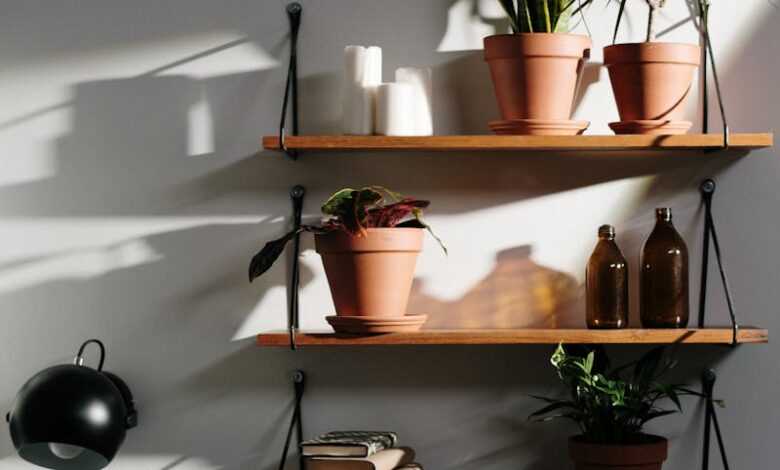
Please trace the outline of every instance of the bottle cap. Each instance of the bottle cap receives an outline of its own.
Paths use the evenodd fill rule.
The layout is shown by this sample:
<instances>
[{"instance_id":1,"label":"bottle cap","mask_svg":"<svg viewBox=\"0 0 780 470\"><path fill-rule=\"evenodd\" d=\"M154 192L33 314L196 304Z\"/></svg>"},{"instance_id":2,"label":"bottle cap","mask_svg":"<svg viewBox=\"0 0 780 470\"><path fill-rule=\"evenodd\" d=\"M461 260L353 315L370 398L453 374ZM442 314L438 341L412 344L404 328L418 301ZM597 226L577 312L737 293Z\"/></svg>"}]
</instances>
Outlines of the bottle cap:
<instances>
[{"instance_id":1,"label":"bottle cap","mask_svg":"<svg viewBox=\"0 0 780 470\"><path fill-rule=\"evenodd\" d=\"M671 208L656 208L656 215L657 219L663 220L666 221L671 221L672 219L672 213Z\"/></svg>"},{"instance_id":2,"label":"bottle cap","mask_svg":"<svg viewBox=\"0 0 780 470\"><path fill-rule=\"evenodd\" d=\"M604 238L614 238L615 236L615 229L612 225L606 224L601 226L600 226L598 230L598 236Z\"/></svg>"}]
</instances>

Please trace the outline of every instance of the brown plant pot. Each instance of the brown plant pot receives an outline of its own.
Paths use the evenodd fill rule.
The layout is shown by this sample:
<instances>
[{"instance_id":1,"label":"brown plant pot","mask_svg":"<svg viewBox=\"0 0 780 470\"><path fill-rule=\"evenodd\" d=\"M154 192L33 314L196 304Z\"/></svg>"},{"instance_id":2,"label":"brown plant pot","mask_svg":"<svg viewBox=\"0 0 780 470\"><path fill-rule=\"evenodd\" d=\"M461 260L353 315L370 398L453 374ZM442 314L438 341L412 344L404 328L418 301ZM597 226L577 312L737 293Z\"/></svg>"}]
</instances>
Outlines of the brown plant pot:
<instances>
[{"instance_id":1,"label":"brown plant pot","mask_svg":"<svg viewBox=\"0 0 780 470\"><path fill-rule=\"evenodd\" d=\"M668 441L663 437L652 435L641 435L642 440L636 444L616 445L593 444L586 442L580 435L569 438L569 449L570 457L574 462L576 470L599 470L603 469L618 470L661 470L663 463L667 459L668 449Z\"/></svg>"},{"instance_id":2,"label":"brown plant pot","mask_svg":"<svg viewBox=\"0 0 780 470\"><path fill-rule=\"evenodd\" d=\"M608 71L622 126L612 128L618 133L622 133L621 128L634 133L665 133L655 125L648 125L647 121L655 121L662 125L665 121L671 124L668 133L684 133L690 125L681 129L679 123L684 122L685 104L690 93L694 73L699 65L701 52L699 46L691 44L646 42L614 45L604 47L604 63ZM629 123L639 121L636 126Z\"/></svg>"},{"instance_id":3,"label":"brown plant pot","mask_svg":"<svg viewBox=\"0 0 780 470\"><path fill-rule=\"evenodd\" d=\"M339 316L401 317L405 315L414 274L417 257L422 248L424 234L423 229L413 228L368 228L366 236L360 237L351 236L342 232L333 232L322 235L315 235L315 250L321 255L338 317Z\"/></svg>"},{"instance_id":4,"label":"brown plant pot","mask_svg":"<svg viewBox=\"0 0 780 470\"><path fill-rule=\"evenodd\" d=\"M484 40L484 56L489 65L495 93L503 120L523 119L570 120L576 90L585 61L590 55L591 39L583 35L551 33L521 33L488 36Z\"/></svg>"}]
</instances>

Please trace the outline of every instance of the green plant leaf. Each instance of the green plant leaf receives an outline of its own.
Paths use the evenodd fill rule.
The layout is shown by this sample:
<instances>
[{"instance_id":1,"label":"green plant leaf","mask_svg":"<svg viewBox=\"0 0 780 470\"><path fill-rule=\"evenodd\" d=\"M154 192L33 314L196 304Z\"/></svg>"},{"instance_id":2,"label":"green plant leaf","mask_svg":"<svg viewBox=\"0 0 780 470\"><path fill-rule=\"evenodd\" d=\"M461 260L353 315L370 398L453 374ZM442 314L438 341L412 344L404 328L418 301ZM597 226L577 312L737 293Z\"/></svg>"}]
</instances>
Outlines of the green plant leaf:
<instances>
[{"instance_id":1,"label":"green plant leaf","mask_svg":"<svg viewBox=\"0 0 780 470\"><path fill-rule=\"evenodd\" d=\"M515 9L515 5L513 0L497 0L502 7L506 13L511 25L513 32L517 33L521 31L518 24L518 17L517 13Z\"/></svg>"},{"instance_id":2,"label":"green plant leaf","mask_svg":"<svg viewBox=\"0 0 780 470\"><path fill-rule=\"evenodd\" d=\"M664 354L665 349L662 345L651 350L641 357L637 363L634 370L634 378L633 380L640 392L644 392L650 389L651 385L655 379L657 370Z\"/></svg>"},{"instance_id":3,"label":"green plant leaf","mask_svg":"<svg viewBox=\"0 0 780 470\"><path fill-rule=\"evenodd\" d=\"M552 403L530 414L528 417L529 420L540 416L545 415L553 411L565 408L569 408L576 409L576 407L573 403L565 401L561 401Z\"/></svg>"},{"instance_id":4,"label":"green plant leaf","mask_svg":"<svg viewBox=\"0 0 780 470\"><path fill-rule=\"evenodd\" d=\"M644 415L640 421L640 425L643 425L649 421L657 418L675 413L677 413L677 410L655 410L648 413Z\"/></svg>"},{"instance_id":5,"label":"green plant leaf","mask_svg":"<svg viewBox=\"0 0 780 470\"><path fill-rule=\"evenodd\" d=\"M430 226L423 220L422 215L423 217L422 210L416 208L413 212L415 219L421 226L425 228L428 232L437 242L442 249L445 255L448 255L448 250L446 246L442 240L435 234Z\"/></svg>"},{"instance_id":6,"label":"green plant leaf","mask_svg":"<svg viewBox=\"0 0 780 470\"><path fill-rule=\"evenodd\" d=\"M261 251L254 255L250 263L248 273L250 282L264 273L268 270L283 252L287 243L300 233L302 229L298 229L289 232L282 237L278 239L267 242L261 250Z\"/></svg>"},{"instance_id":7,"label":"green plant leaf","mask_svg":"<svg viewBox=\"0 0 780 470\"><path fill-rule=\"evenodd\" d=\"M627 0L618 0L620 1L618 13L613 34L613 38L612 43L615 44L617 35L619 30L620 23L623 16L626 3Z\"/></svg>"},{"instance_id":8,"label":"green plant leaf","mask_svg":"<svg viewBox=\"0 0 780 470\"><path fill-rule=\"evenodd\" d=\"M534 0L518 0L518 24L524 26L520 28L520 32L526 32L531 33L535 32L534 23L532 19L531 6L530 8L529 2ZM520 20L520 15L524 16L523 17L523 21Z\"/></svg>"},{"instance_id":9,"label":"green plant leaf","mask_svg":"<svg viewBox=\"0 0 780 470\"><path fill-rule=\"evenodd\" d=\"M593 368L595 354L592 350L587 356L585 361L584 368L585 372L589 374L590 374Z\"/></svg>"},{"instance_id":10,"label":"green plant leaf","mask_svg":"<svg viewBox=\"0 0 780 470\"><path fill-rule=\"evenodd\" d=\"M322 205L321 210L323 214L334 216L337 216L346 204L350 204L353 194L355 190L351 188L344 188L335 193Z\"/></svg>"}]
</instances>

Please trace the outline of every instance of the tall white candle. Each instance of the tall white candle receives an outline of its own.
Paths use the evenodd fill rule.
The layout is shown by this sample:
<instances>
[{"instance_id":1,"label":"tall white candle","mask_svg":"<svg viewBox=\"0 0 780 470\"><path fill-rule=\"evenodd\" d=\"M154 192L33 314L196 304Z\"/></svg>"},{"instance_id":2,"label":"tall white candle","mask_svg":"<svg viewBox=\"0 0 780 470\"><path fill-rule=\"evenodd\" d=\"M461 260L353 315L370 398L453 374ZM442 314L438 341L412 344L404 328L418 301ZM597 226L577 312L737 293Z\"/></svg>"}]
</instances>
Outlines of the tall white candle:
<instances>
[{"instance_id":1,"label":"tall white candle","mask_svg":"<svg viewBox=\"0 0 780 470\"><path fill-rule=\"evenodd\" d=\"M404 136L415 135L413 104L414 87L407 83L384 83L377 86L376 99L376 133L381 135L396 136Z\"/></svg>"},{"instance_id":2,"label":"tall white candle","mask_svg":"<svg viewBox=\"0 0 780 470\"><path fill-rule=\"evenodd\" d=\"M365 64L364 73L362 79L363 86L371 86L375 87L382 83L382 49L376 46L372 46L365 49Z\"/></svg>"},{"instance_id":3,"label":"tall white candle","mask_svg":"<svg viewBox=\"0 0 780 470\"><path fill-rule=\"evenodd\" d=\"M362 83L364 76L366 52L366 48L364 46L354 45L347 45L344 50L344 59L345 81L351 83L357 84Z\"/></svg>"},{"instance_id":4,"label":"tall white candle","mask_svg":"<svg viewBox=\"0 0 780 470\"><path fill-rule=\"evenodd\" d=\"M413 88L413 101L412 106L413 110L414 130L414 135L419 135L424 136L433 134L432 87L432 72L431 68L402 67L397 69L395 73L395 78L396 82L410 84Z\"/></svg>"},{"instance_id":5,"label":"tall white candle","mask_svg":"<svg viewBox=\"0 0 780 470\"><path fill-rule=\"evenodd\" d=\"M367 135L373 132L372 102L366 100L363 85L365 74L367 50L362 46L349 45L344 48L344 73L342 91L342 132L346 134L359 135Z\"/></svg>"}]
</instances>

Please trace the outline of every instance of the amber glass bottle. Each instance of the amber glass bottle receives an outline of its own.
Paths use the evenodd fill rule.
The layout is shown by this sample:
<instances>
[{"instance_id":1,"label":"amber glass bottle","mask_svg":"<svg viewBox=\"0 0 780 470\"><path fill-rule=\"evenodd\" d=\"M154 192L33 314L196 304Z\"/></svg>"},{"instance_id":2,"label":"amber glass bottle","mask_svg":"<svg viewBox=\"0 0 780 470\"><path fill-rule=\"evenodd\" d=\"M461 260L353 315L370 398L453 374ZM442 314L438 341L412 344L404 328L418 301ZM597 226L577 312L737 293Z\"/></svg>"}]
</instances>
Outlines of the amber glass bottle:
<instances>
[{"instance_id":1,"label":"amber glass bottle","mask_svg":"<svg viewBox=\"0 0 780 470\"><path fill-rule=\"evenodd\" d=\"M628 323L628 267L625 259L615 242L615 229L610 225L602 225L598 231L599 239L587 265L586 272L586 319L588 328L599 329L608 329L625 328Z\"/></svg>"},{"instance_id":2,"label":"amber glass bottle","mask_svg":"<svg viewBox=\"0 0 780 470\"><path fill-rule=\"evenodd\" d=\"M672 224L672 214L670 208L658 208L656 212L656 225L646 241L641 254L640 267L640 315L643 328L685 328L689 320L689 303L688 252L685 243Z\"/></svg>"}]
</instances>

